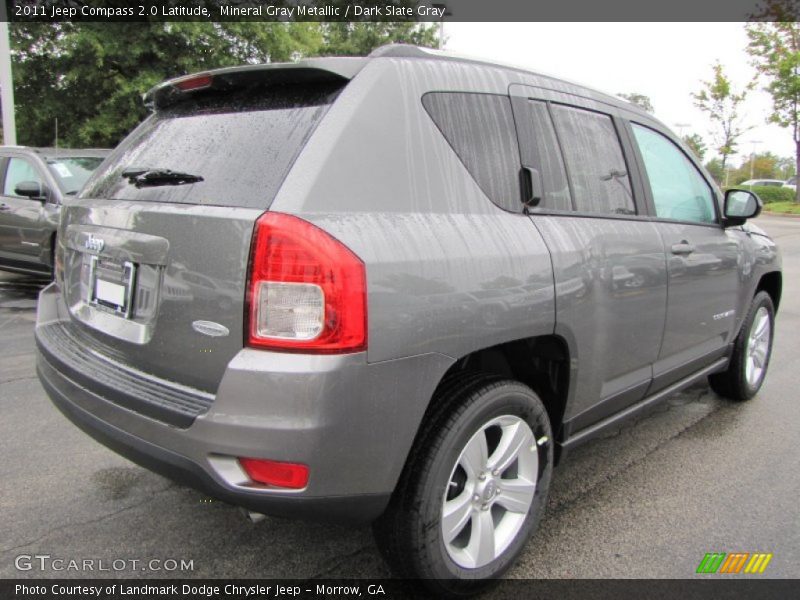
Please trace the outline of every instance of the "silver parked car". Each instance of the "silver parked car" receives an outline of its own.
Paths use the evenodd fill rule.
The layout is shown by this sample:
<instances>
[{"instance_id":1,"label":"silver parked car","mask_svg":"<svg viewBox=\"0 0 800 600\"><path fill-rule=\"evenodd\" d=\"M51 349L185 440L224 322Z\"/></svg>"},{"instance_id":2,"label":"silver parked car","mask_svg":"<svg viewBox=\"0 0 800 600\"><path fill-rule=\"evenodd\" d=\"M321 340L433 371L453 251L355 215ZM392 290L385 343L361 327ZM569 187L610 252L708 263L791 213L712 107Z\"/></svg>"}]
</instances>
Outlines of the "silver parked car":
<instances>
[{"instance_id":1,"label":"silver parked car","mask_svg":"<svg viewBox=\"0 0 800 600\"><path fill-rule=\"evenodd\" d=\"M706 376L718 393L741 402L757 393L767 372L782 281L779 252L772 240L746 219L758 216L761 201L749 190L720 191L681 140L648 113L605 94L549 77L405 46L388 46L365 58L333 58L225 69L170 80L146 94L154 112L122 143L65 209L59 231L58 276L40 295L37 331L39 377L57 407L80 428L126 457L221 499L265 514L372 522L380 547L400 575L423 578L438 591L465 593L504 573L523 549L544 511L554 465L572 448Z\"/></svg>"},{"instance_id":2,"label":"silver parked car","mask_svg":"<svg viewBox=\"0 0 800 600\"><path fill-rule=\"evenodd\" d=\"M743 182L739 184L739 187L747 188L758 187L783 187L785 184L784 180L774 179L750 179Z\"/></svg>"},{"instance_id":3,"label":"silver parked car","mask_svg":"<svg viewBox=\"0 0 800 600\"><path fill-rule=\"evenodd\" d=\"M63 198L77 193L95 168L97 168L109 151L100 149L62 149L3 146L0 150L0 180L3 184L0 200L0 269L10 271L32 274L52 274L54 242Z\"/></svg>"}]
</instances>

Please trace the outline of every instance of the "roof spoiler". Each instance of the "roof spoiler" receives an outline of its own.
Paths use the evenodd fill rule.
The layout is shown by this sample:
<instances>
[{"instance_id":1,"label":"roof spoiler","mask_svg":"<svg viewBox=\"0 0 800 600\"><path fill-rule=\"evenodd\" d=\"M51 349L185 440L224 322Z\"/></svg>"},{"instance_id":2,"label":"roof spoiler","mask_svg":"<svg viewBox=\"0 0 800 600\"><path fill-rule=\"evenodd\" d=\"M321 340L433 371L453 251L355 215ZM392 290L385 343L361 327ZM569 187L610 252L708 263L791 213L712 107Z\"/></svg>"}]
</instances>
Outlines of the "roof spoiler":
<instances>
[{"instance_id":1,"label":"roof spoiler","mask_svg":"<svg viewBox=\"0 0 800 600\"><path fill-rule=\"evenodd\" d=\"M168 80L150 89L143 97L146 106L154 110L166 107L186 98L188 94L202 90L228 90L256 83L282 84L316 82L346 82L353 78L364 66L366 59L360 58L319 58L305 60L294 63L282 63L249 65L217 69L184 76Z\"/></svg>"}]
</instances>

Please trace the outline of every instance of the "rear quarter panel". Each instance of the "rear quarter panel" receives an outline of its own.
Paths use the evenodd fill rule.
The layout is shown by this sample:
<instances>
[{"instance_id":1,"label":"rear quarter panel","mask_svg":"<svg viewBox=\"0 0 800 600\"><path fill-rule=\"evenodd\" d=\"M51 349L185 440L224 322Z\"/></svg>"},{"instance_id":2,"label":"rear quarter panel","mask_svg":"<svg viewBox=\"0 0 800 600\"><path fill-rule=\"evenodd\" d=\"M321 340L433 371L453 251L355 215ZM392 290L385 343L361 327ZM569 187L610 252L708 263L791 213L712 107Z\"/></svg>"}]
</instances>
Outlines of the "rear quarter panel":
<instances>
[{"instance_id":1,"label":"rear quarter panel","mask_svg":"<svg viewBox=\"0 0 800 600\"><path fill-rule=\"evenodd\" d=\"M477 185L424 109L420 98L428 91L471 91L505 94L509 84L505 73L495 68L430 61L379 59L370 62L342 93L298 159L270 209L295 214L314 222L350 247L366 263L368 290L368 361L374 362L427 353L443 354L456 359L475 350L524 337L553 333L555 311L550 255L531 221L523 215L506 212L493 204Z\"/></svg>"}]
</instances>

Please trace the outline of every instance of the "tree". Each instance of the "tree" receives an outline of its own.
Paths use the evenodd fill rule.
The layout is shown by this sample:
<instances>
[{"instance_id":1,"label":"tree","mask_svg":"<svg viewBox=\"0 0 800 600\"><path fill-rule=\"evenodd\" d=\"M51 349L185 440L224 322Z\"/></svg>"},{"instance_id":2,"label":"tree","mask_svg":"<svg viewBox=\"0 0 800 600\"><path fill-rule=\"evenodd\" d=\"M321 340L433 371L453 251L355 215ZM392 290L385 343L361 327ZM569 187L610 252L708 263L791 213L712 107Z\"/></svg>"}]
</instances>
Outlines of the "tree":
<instances>
[{"instance_id":1,"label":"tree","mask_svg":"<svg viewBox=\"0 0 800 600\"><path fill-rule=\"evenodd\" d=\"M701 90L692 95L698 108L708 114L709 119L716 124L716 128L711 131L717 150L721 157L721 167L724 173L728 158L736 152L738 141L742 134L752 128L743 126L739 110L748 93L754 86L754 82L749 83L739 92L735 91L731 82L725 74L722 65L718 62L712 66L714 77L709 81L703 81Z\"/></svg>"},{"instance_id":2,"label":"tree","mask_svg":"<svg viewBox=\"0 0 800 600\"><path fill-rule=\"evenodd\" d=\"M787 180L797 174L795 157L782 157L777 160L778 178Z\"/></svg>"},{"instance_id":3,"label":"tree","mask_svg":"<svg viewBox=\"0 0 800 600\"><path fill-rule=\"evenodd\" d=\"M703 160L707 149L706 145L702 137L697 134L692 134L690 135L684 135L682 139L687 146L691 149L698 159Z\"/></svg>"},{"instance_id":4,"label":"tree","mask_svg":"<svg viewBox=\"0 0 800 600\"><path fill-rule=\"evenodd\" d=\"M753 58L754 65L767 82L765 89L772 97L773 108L767 120L792 131L795 144L795 171L800 173L800 24L796 21L783 21L753 23L746 26L749 40L748 52ZM795 201L800 203L800 186L797 187Z\"/></svg>"},{"instance_id":5,"label":"tree","mask_svg":"<svg viewBox=\"0 0 800 600\"><path fill-rule=\"evenodd\" d=\"M51 145L54 141L55 118L58 118L59 142L68 146L113 146L147 114L140 96L154 85L167 78L205 69L247 63L291 60L294 56L310 54L319 47L322 38L317 24L308 23L209 23L193 22L153 23L67 23L49 24L12 23L11 36L20 143L32 145Z\"/></svg>"},{"instance_id":6,"label":"tree","mask_svg":"<svg viewBox=\"0 0 800 600\"><path fill-rule=\"evenodd\" d=\"M638 106L649 113L654 113L654 108L650 99L648 96L638 93L632 92L634 93L619 93L616 95Z\"/></svg>"},{"instance_id":7,"label":"tree","mask_svg":"<svg viewBox=\"0 0 800 600\"><path fill-rule=\"evenodd\" d=\"M718 185L722 186L726 185L726 173L722 166L721 160L718 158L713 158L704 165L706 169L712 176Z\"/></svg>"},{"instance_id":8,"label":"tree","mask_svg":"<svg viewBox=\"0 0 800 600\"><path fill-rule=\"evenodd\" d=\"M323 43L316 53L322 56L366 56L373 50L382 45L392 43L406 43L434 48L438 46L438 30L434 25L409 22L333 22L321 24Z\"/></svg>"},{"instance_id":9,"label":"tree","mask_svg":"<svg viewBox=\"0 0 800 600\"><path fill-rule=\"evenodd\" d=\"M749 179L786 179L781 176L780 165L781 159L777 156L770 152L765 152L752 155L743 160L741 164L731 175L730 181L732 185L737 185Z\"/></svg>"},{"instance_id":10,"label":"tree","mask_svg":"<svg viewBox=\"0 0 800 600\"><path fill-rule=\"evenodd\" d=\"M56 122L58 118L59 144L66 146L115 146L147 113L140 98L148 89L167 78L209 69L246 63L281 62L317 55L366 55L381 43L404 42L433 46L437 45L436 26L413 23L284 23L238 22L211 23L186 21L166 23L11 23L11 40L20 143L38 146L53 145Z\"/></svg>"}]
</instances>

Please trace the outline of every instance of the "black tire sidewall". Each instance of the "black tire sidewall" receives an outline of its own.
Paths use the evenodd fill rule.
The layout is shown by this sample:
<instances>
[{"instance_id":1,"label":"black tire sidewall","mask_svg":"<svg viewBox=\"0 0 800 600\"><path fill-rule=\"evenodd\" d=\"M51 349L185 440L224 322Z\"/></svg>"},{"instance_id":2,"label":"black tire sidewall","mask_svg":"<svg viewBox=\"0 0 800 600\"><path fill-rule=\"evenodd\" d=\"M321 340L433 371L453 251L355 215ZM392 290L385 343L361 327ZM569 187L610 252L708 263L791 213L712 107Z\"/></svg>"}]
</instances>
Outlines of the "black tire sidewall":
<instances>
[{"instance_id":1,"label":"black tire sidewall","mask_svg":"<svg viewBox=\"0 0 800 600\"><path fill-rule=\"evenodd\" d=\"M461 414L453 427L444 432L440 452L431 460L431 467L420 487L420 492L423 496L420 506L420 515L425 538L425 542L420 550L425 556L420 557L433 577L443 580L450 580L450 585L445 585L453 592L475 588L476 583L497 577L510 567L537 526L546 504L553 465L553 445L551 428L545 408L535 393L524 385L511 382L491 386ZM525 523L515 539L500 557L486 566L476 569L465 569L454 563L447 553L441 534L440 523L443 497L456 461L466 444L478 429L491 420L502 415L518 416L527 422L537 440L547 435L547 442L538 447L539 471L535 495Z\"/></svg>"}]
</instances>

